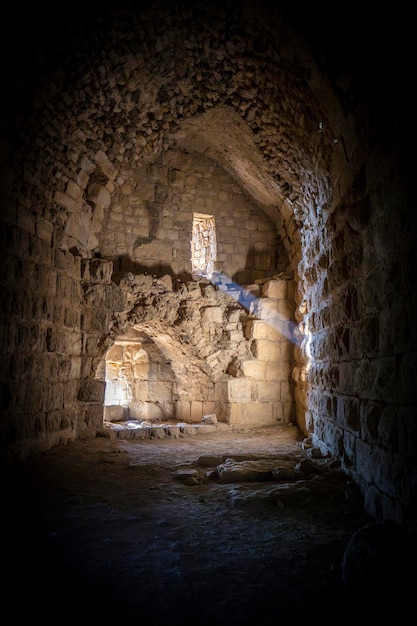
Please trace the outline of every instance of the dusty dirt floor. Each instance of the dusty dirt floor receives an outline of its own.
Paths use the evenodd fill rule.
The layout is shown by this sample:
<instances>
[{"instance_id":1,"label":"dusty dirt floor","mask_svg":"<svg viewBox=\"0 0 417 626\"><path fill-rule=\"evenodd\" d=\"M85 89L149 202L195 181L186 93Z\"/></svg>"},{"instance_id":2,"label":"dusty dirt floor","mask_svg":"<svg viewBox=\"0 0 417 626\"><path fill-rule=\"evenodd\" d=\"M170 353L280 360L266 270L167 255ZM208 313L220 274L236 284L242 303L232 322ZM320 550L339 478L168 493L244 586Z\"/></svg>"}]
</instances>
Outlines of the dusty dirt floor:
<instances>
[{"instance_id":1,"label":"dusty dirt floor","mask_svg":"<svg viewBox=\"0 0 417 626\"><path fill-rule=\"evenodd\" d=\"M231 431L163 439L111 439L102 437L70 443L34 457L6 471L6 505L3 509L3 603L13 610L13 622L68 623L74 619L77 623L166 625L211 624L237 626L253 624L300 624L317 620L339 619L347 609L341 569L343 552L354 531L368 522L358 491L328 459L315 461L296 427L284 425L241 432ZM218 468L228 466L225 459L234 459L236 465L271 460L280 470L274 476L254 471L247 481L239 481L239 471L223 478ZM306 471L294 470L304 461ZM307 463L309 458L316 464L317 471Z\"/></svg>"}]
</instances>

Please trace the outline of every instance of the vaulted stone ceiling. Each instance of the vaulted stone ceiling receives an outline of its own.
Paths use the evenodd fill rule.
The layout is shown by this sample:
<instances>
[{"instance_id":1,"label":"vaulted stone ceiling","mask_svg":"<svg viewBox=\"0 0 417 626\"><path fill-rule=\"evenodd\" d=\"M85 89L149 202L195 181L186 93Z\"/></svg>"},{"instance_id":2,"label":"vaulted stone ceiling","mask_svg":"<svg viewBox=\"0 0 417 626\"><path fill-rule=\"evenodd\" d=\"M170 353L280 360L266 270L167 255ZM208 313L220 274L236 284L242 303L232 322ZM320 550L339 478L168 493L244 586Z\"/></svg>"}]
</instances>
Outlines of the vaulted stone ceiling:
<instances>
[{"instance_id":1,"label":"vaulted stone ceiling","mask_svg":"<svg viewBox=\"0 0 417 626\"><path fill-rule=\"evenodd\" d=\"M88 241L98 237L97 226L83 216L79 207L90 199L81 197L73 206L60 205L59 198L74 181L74 166L84 154L101 162L92 177L105 177L110 189L122 186L139 166L156 162L166 150L183 150L206 156L228 172L252 201L260 207L275 224L295 268L300 255L299 231L314 226L315 215L324 206L341 204L361 169L366 147L395 94L400 94L398 78L391 77L391 89L380 98L380 72L391 67L402 51L396 39L390 55L375 53L372 43L382 37L372 20L351 4L349 12L326 21L319 5L231 0L209 3L185 1L173 2L154 1L140 2L77 3L57 11L37 5L19 19L11 7L11 26L4 77L10 88L2 92L3 132L14 148L10 155L7 142L3 151L21 176L4 173L16 197L25 196L28 221L41 217L68 232L68 224L80 219ZM372 94L376 108L370 117L364 110L360 94ZM395 128L384 128L387 145ZM378 13L375 24L379 27L384 18ZM77 175L85 176L89 163ZM45 189L49 189L51 198L45 199ZM60 247L71 246L63 238Z\"/></svg>"},{"instance_id":2,"label":"vaulted stone ceiling","mask_svg":"<svg viewBox=\"0 0 417 626\"><path fill-rule=\"evenodd\" d=\"M330 86L320 77L307 47L286 22L280 7L263 3L243 3L233 1L220 3L166 2L131 3L97 7L97 13L67 14L46 34L44 25L25 42L32 54L16 94L28 98L13 102L15 130L23 138L21 150L26 161L33 157L26 171L26 184L44 188L56 183L57 178L64 182L74 154L84 144L90 153L105 146L107 155L116 168L119 162L125 171L138 162L155 162L162 151L173 147L201 153L217 162L233 176L242 188L279 227L283 203L302 221L304 206L329 202L332 159L350 159L355 149L354 140L342 150L338 140L346 120ZM52 163L58 150L69 167ZM29 107L31 115L20 118L15 112ZM55 180L45 179L51 171Z\"/></svg>"}]
</instances>

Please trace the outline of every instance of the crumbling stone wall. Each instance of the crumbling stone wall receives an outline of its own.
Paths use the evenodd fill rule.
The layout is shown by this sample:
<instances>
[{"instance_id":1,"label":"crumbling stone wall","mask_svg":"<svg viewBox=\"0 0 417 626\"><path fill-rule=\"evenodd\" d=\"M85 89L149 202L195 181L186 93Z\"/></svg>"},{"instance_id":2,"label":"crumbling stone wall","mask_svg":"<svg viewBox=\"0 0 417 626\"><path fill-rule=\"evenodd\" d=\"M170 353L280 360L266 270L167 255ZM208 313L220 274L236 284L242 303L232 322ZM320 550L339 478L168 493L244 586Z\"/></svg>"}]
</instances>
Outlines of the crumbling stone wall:
<instances>
[{"instance_id":1,"label":"crumbling stone wall","mask_svg":"<svg viewBox=\"0 0 417 626\"><path fill-rule=\"evenodd\" d=\"M204 415L215 413L219 421L244 427L293 422L295 418L295 405L292 378L295 321L294 316L294 281L287 276L279 275L274 279L267 279L243 288L226 277L220 276L212 282L203 279L185 282L173 281L168 275L161 278L128 273L119 283L119 289L125 303L123 310L115 311L114 303L109 311L112 320L107 333L98 338L93 328L86 335L88 344L97 348L91 362L89 389L94 389L93 377L99 386L106 378L105 361L109 352L114 352L114 345L133 333L143 338L139 348L144 348L150 361L161 370L160 352L170 366L171 377L165 372L164 379L170 381L170 389L165 386L162 396L158 395L158 386L147 390L146 402L163 405L164 401L168 403L171 413L167 410L154 413L154 419L176 419L187 422L200 422ZM113 410L113 414L122 419L133 417L153 420L146 410L140 413L132 400L135 416ZM103 271L95 273L110 281L111 262L95 259L91 263L104 267ZM94 290L98 300L88 298L91 309L104 307L103 290ZM88 408L95 402L98 412L103 403L103 397L98 398L93 394ZM120 368L124 362L127 368L131 368L130 357L128 364L119 353L117 360ZM130 376L131 392L135 388L133 370ZM88 423L79 426L88 427Z\"/></svg>"}]
</instances>

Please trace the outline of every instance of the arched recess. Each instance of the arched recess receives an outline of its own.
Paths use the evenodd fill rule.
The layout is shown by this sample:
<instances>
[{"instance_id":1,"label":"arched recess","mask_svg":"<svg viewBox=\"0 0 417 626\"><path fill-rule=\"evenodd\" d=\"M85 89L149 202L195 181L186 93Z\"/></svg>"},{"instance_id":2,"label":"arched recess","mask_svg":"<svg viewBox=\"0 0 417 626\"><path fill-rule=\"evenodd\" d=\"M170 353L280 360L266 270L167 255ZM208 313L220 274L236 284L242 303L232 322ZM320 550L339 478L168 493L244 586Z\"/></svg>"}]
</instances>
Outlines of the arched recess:
<instances>
[{"instance_id":1,"label":"arched recess","mask_svg":"<svg viewBox=\"0 0 417 626\"><path fill-rule=\"evenodd\" d=\"M122 334L115 337L96 370L96 378L105 381L103 420L111 422L133 420L153 422L176 420L191 422L199 422L203 415L214 412L214 383L211 373L192 352L190 348L182 344L180 338L175 336L175 332L162 322L144 322L130 327Z\"/></svg>"},{"instance_id":2,"label":"arched recess","mask_svg":"<svg viewBox=\"0 0 417 626\"><path fill-rule=\"evenodd\" d=\"M104 421L125 421L129 419L144 421L157 421L174 419L176 414L176 378L171 367L171 362L159 349L149 336L132 329L125 335L117 337L112 347L107 351L105 359L105 376Z\"/></svg>"}]
</instances>

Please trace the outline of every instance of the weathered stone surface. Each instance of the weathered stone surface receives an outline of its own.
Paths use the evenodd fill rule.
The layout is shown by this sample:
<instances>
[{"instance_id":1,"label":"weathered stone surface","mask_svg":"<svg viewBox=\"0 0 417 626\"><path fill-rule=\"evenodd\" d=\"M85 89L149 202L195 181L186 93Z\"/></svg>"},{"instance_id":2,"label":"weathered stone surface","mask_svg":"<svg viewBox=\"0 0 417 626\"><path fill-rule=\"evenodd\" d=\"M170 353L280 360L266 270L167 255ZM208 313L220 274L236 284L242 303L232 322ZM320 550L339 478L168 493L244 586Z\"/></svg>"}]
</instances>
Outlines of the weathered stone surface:
<instances>
[{"instance_id":1,"label":"weathered stone surface","mask_svg":"<svg viewBox=\"0 0 417 626\"><path fill-rule=\"evenodd\" d=\"M233 459L227 459L224 463L217 466L217 474L220 482L224 483L243 482L260 482L269 481L273 479L272 471L276 466L277 460L268 461L264 460L245 461L237 462Z\"/></svg>"},{"instance_id":2,"label":"weathered stone surface","mask_svg":"<svg viewBox=\"0 0 417 626\"><path fill-rule=\"evenodd\" d=\"M279 484L262 486L255 489L250 488L246 485L234 485L229 492L229 500L232 507L241 507L261 505L273 505L280 508L293 507L307 507L329 504L329 484L332 485L331 495L332 505L343 506L346 499L346 492L349 487L346 475L342 472L325 474L321 476L317 475L310 479L291 480L291 482L280 482ZM360 499L360 491L356 488L357 494Z\"/></svg>"}]
</instances>

